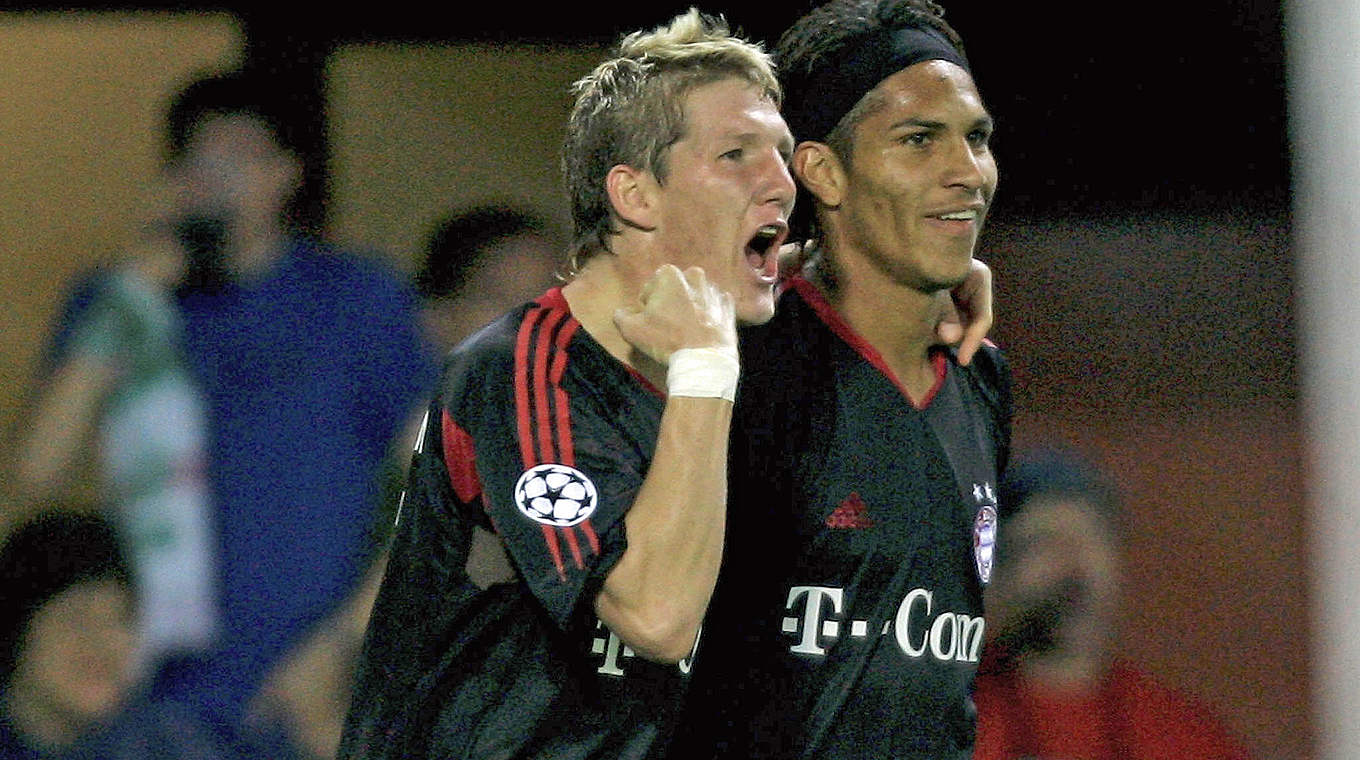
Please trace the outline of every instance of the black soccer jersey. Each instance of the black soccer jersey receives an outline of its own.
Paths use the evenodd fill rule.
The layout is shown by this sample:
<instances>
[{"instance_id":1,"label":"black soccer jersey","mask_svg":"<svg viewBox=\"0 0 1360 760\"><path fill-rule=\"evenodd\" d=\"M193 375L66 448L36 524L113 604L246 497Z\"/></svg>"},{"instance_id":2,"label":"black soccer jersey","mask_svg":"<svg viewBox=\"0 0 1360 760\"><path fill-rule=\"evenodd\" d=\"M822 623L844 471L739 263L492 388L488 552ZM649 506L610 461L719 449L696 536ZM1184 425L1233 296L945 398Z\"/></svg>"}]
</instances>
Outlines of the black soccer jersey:
<instances>
[{"instance_id":1,"label":"black soccer jersey","mask_svg":"<svg viewBox=\"0 0 1360 760\"><path fill-rule=\"evenodd\" d=\"M845 324L811 283L795 278L770 324L742 331L743 373L734 421L727 544L719 586L707 619L689 717L696 746L677 746L678 757L707 756L711 742L725 758L969 758L975 717L969 694L984 635L982 590L990 575L996 527L996 482L1008 451L1010 406L1008 373L995 347L984 348L970 367L960 367L944 349L935 354L938 382L930 397L914 405L875 351Z\"/></svg>"},{"instance_id":2,"label":"black soccer jersey","mask_svg":"<svg viewBox=\"0 0 1360 760\"><path fill-rule=\"evenodd\" d=\"M441 386L422 428L385 575L370 624L340 756L344 758L645 758L666 741L683 695L688 664L665 666L636 657L593 616L592 600L626 545L623 518L643 480L655 443L664 402L662 395L591 339L571 315L558 288L479 331L449 356Z\"/></svg>"}]
</instances>

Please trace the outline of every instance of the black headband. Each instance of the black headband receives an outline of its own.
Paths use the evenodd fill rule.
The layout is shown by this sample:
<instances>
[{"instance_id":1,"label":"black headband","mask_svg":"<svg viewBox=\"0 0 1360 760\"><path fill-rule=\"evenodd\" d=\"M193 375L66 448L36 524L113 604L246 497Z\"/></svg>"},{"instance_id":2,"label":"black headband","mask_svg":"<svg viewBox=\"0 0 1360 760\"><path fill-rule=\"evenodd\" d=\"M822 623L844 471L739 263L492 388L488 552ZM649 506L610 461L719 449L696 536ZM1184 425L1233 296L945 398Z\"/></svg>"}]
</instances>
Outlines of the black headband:
<instances>
[{"instance_id":1,"label":"black headband","mask_svg":"<svg viewBox=\"0 0 1360 760\"><path fill-rule=\"evenodd\" d=\"M796 86L786 86L785 118L796 140L823 140L864 95L889 76L916 63L931 60L946 60L969 70L967 60L941 32L930 28L904 27L895 29L884 29L867 36L856 45L823 63L818 70L805 78Z\"/></svg>"}]
</instances>

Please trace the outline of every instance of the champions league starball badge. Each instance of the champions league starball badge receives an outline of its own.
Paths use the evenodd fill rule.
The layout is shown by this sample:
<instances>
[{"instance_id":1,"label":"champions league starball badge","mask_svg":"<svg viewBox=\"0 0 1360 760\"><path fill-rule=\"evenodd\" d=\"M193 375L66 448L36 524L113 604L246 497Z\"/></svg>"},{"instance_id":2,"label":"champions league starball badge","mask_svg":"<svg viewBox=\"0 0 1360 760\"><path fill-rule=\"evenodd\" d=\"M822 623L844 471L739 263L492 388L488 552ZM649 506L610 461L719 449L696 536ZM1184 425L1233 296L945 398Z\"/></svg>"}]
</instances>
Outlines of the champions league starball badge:
<instances>
[{"instance_id":1,"label":"champions league starball badge","mask_svg":"<svg viewBox=\"0 0 1360 760\"><path fill-rule=\"evenodd\" d=\"M583 473L569 466L558 464L540 464L526 471L519 478L514 489L515 502L520 511L529 518L544 525L561 528L571 527L584 521L594 513L597 505L597 494L595 486Z\"/></svg>"},{"instance_id":2,"label":"champions league starball badge","mask_svg":"<svg viewBox=\"0 0 1360 760\"><path fill-rule=\"evenodd\" d=\"M978 509L973 526L973 543L976 568L979 580L984 586L989 583L993 566L994 552L997 535L997 511L991 504L984 504Z\"/></svg>"}]
</instances>

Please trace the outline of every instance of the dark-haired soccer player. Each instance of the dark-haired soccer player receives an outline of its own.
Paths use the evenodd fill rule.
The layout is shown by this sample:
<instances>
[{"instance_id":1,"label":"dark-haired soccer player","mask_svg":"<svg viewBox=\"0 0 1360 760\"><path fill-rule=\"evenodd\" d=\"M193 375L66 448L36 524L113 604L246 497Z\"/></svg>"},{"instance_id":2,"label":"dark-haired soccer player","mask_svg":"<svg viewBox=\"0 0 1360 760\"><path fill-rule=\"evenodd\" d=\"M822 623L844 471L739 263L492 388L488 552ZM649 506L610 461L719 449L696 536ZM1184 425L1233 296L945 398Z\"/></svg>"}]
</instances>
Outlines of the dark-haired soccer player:
<instances>
[{"instance_id":1,"label":"dark-haired soccer player","mask_svg":"<svg viewBox=\"0 0 1360 760\"><path fill-rule=\"evenodd\" d=\"M775 319L742 335L743 374L733 429L729 530L725 561L701 645L690 711L693 724L676 757L968 758L973 744L974 712L969 693L983 641L982 590L990 576L997 517L996 485L1009 449L1009 375L996 347L985 346L967 367L934 340L934 296L963 282L998 180L989 142L993 124L970 75L958 36L943 22L938 5L917 0L834 0L803 17L782 37L775 54L786 95L784 114L798 142L792 164L815 220L813 260L781 297Z\"/></svg>"}]
</instances>

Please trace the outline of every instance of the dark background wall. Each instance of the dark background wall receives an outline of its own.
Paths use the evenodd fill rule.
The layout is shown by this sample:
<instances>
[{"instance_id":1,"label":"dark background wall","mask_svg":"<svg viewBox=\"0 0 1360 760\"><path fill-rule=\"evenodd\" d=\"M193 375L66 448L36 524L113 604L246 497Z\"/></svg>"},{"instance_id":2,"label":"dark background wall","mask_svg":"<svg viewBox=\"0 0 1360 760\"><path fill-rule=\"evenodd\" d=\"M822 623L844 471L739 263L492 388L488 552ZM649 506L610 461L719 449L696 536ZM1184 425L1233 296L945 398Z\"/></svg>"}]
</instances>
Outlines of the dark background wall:
<instances>
[{"instance_id":1,"label":"dark background wall","mask_svg":"<svg viewBox=\"0 0 1360 760\"><path fill-rule=\"evenodd\" d=\"M1223 0L1173 4L1120 6L1065 0L1042 3L999 3L969 0L947 3L947 18L963 34L980 88L998 120L997 149L1005 176L998 214L1118 208L1161 209L1280 206L1287 200L1288 164L1285 131L1284 54L1281 5L1263 0ZM273 72L294 94L304 139L318 162L324 151L320 77L327 53L338 43L361 41L529 41L563 44L610 42L626 31L657 24L691 4L611 2L492 4L477 8L431 4L419 9L339 3L305 13L290 4L204 3L81 4L13 3L2 7L16 9L86 8L224 10L239 14L249 39L248 65ZM747 36L772 44L783 29L812 3L731 0L696 4L702 11L721 12ZM322 174L314 174L315 214L321 214Z\"/></svg>"},{"instance_id":2,"label":"dark background wall","mask_svg":"<svg viewBox=\"0 0 1360 760\"><path fill-rule=\"evenodd\" d=\"M980 88L998 121L997 144L1004 177L998 213L1089 211L1107 208L1169 208L1279 205L1286 199L1288 182L1280 5L1262 0L1233 0L1123 7L1064 0L1046 3L999 3L971 0L947 4L947 18L963 34ZM243 16L252 43L251 62L296 80L305 94L332 43L355 40L609 42L625 31L658 24L687 3L607 3L495 4L452 16L441 10L381 14L362 4L330 8L303 21L291 12L248 11ZM735 0L698 7L723 13L734 26L772 46L779 33L810 4Z\"/></svg>"}]
</instances>

